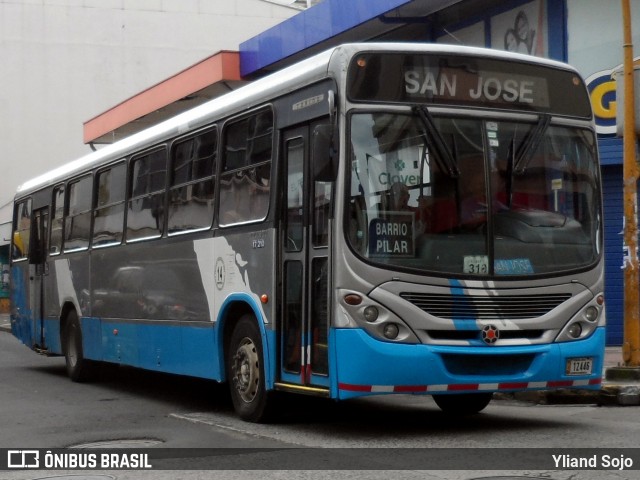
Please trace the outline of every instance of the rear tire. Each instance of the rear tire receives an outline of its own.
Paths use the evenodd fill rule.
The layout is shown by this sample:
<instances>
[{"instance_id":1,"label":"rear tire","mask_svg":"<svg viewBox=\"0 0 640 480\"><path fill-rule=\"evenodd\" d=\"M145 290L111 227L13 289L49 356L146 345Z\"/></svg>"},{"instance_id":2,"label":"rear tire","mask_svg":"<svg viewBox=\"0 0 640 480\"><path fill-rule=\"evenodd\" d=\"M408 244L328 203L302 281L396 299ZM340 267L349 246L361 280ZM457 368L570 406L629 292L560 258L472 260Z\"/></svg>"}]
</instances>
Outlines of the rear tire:
<instances>
[{"instance_id":1,"label":"rear tire","mask_svg":"<svg viewBox=\"0 0 640 480\"><path fill-rule=\"evenodd\" d=\"M433 395L433 399L440 409L446 413L460 416L477 414L488 406L492 398L493 393L470 393L468 394L451 394Z\"/></svg>"},{"instance_id":2,"label":"rear tire","mask_svg":"<svg viewBox=\"0 0 640 480\"><path fill-rule=\"evenodd\" d=\"M270 392L267 392L265 387L264 360L261 335L255 318L251 315L243 315L234 327L226 353L226 361L227 375L233 406L238 415L244 420L252 422L266 422L270 417L272 405Z\"/></svg>"},{"instance_id":3,"label":"rear tire","mask_svg":"<svg viewBox=\"0 0 640 480\"><path fill-rule=\"evenodd\" d=\"M82 333L79 320L76 312L73 310L68 313L67 318L66 327L64 331L64 351L67 373L70 379L75 382L86 382L92 380L95 374L96 364L84 357L82 341Z\"/></svg>"}]
</instances>

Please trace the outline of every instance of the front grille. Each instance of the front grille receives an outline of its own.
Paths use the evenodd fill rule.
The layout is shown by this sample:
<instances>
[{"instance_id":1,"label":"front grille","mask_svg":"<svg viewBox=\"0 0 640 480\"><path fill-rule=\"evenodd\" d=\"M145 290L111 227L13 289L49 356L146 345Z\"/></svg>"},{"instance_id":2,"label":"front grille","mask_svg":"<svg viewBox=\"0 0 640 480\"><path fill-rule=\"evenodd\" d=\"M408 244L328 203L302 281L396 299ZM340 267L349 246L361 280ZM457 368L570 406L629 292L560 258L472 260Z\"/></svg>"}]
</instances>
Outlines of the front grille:
<instances>
[{"instance_id":1,"label":"front grille","mask_svg":"<svg viewBox=\"0 0 640 480\"><path fill-rule=\"evenodd\" d=\"M462 320L466 319L481 320L488 320L507 319L514 320L540 317L546 314L570 298L571 294L556 294L516 296L480 296L468 295L412 293L402 292L400 296L431 315L445 319Z\"/></svg>"}]
</instances>

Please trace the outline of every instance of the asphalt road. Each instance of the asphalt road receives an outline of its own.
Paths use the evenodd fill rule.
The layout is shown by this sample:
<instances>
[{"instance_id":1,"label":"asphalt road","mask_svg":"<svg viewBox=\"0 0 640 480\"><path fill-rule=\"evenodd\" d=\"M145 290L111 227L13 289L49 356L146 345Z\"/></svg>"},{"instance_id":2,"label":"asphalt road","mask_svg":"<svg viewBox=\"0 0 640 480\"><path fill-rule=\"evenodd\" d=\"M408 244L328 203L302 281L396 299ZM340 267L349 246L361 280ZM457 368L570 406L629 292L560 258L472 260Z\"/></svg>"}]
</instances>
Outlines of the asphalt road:
<instances>
[{"instance_id":1,"label":"asphalt road","mask_svg":"<svg viewBox=\"0 0 640 480\"><path fill-rule=\"evenodd\" d=\"M113 366L104 368L98 383L74 384L66 378L63 359L42 357L30 351L5 331L0 334L0 448L58 448L82 445L91 446L144 447L180 449L227 449L213 452L223 470L211 469L212 455L201 459L202 450L174 450L179 459L162 463L167 468L174 466L178 470L130 471L0 471L0 480L24 480L51 478L59 480L167 479L218 478L233 479L350 478L450 480L536 478L551 480L623 480L640 479L640 471L537 469L492 471L495 462L488 454L486 470L451 470L465 464L464 452L491 447L494 458L511 454L510 447L520 447L518 454L533 448L605 448L604 452L617 453L617 448L637 447L640 428L640 407L544 406L502 400L493 402L481 415L459 419L442 414L429 397L417 396L380 397L337 404L331 401L292 397L287 401L280 424L256 425L243 422L234 415L225 387L212 382ZM419 463L412 469L393 468L414 452L432 452L436 449L449 448L450 466L447 470L430 469ZM341 448L330 452L311 450L314 471L309 470L290 452L292 447ZM302 459L310 451L294 450Z\"/></svg>"},{"instance_id":2,"label":"asphalt road","mask_svg":"<svg viewBox=\"0 0 640 480\"><path fill-rule=\"evenodd\" d=\"M102 441L157 440L167 447L263 447L280 445L276 440L253 438L231 431L186 421L173 416L199 411L231 414L231 404L225 387L212 382L112 366L103 369L98 382L86 384L72 383L66 376L63 357L46 358L30 351L8 333L0 331L0 424L3 428L0 438L0 448L36 447L45 448L59 448Z\"/></svg>"}]
</instances>

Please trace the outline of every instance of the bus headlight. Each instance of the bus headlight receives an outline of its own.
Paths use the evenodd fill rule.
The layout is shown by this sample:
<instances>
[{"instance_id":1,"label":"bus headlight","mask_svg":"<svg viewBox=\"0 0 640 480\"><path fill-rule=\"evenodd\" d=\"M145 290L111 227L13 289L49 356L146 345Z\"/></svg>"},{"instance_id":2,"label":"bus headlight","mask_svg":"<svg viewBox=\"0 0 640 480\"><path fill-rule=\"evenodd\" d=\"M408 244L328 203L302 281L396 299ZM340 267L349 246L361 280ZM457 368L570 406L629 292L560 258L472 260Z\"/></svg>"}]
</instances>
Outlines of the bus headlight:
<instances>
[{"instance_id":1,"label":"bus headlight","mask_svg":"<svg viewBox=\"0 0 640 480\"><path fill-rule=\"evenodd\" d=\"M399 333L399 328L397 324L393 323L386 323L383 329L383 333L385 337L391 340L392 340L396 339Z\"/></svg>"},{"instance_id":2,"label":"bus headlight","mask_svg":"<svg viewBox=\"0 0 640 480\"><path fill-rule=\"evenodd\" d=\"M581 323L578 322L571 324L568 329L567 332L572 338L579 338L582 332L582 328Z\"/></svg>"},{"instance_id":3,"label":"bus headlight","mask_svg":"<svg viewBox=\"0 0 640 480\"><path fill-rule=\"evenodd\" d=\"M604 325L604 311L602 299L599 297L591 302L577 313L570 321L566 323L564 327L556 338L555 342L562 342L573 341L585 338L591 335L600 324Z\"/></svg>"},{"instance_id":4,"label":"bus headlight","mask_svg":"<svg viewBox=\"0 0 640 480\"><path fill-rule=\"evenodd\" d=\"M364 309L363 314L364 318L367 322L371 323L375 322L378 318L379 317L379 313L378 309L374 306L368 306Z\"/></svg>"},{"instance_id":5,"label":"bus headlight","mask_svg":"<svg viewBox=\"0 0 640 480\"><path fill-rule=\"evenodd\" d=\"M349 321L334 321L334 325L339 328L360 328L365 331L372 337L380 341L399 343L420 343L419 339L407 324L393 312L385 306L373 300L361 292L339 289L338 296L343 314L341 318Z\"/></svg>"},{"instance_id":6,"label":"bus headlight","mask_svg":"<svg viewBox=\"0 0 640 480\"><path fill-rule=\"evenodd\" d=\"M585 311L585 315L586 320L590 322L594 322L598 319L599 313L597 308L593 306L589 306Z\"/></svg>"}]
</instances>

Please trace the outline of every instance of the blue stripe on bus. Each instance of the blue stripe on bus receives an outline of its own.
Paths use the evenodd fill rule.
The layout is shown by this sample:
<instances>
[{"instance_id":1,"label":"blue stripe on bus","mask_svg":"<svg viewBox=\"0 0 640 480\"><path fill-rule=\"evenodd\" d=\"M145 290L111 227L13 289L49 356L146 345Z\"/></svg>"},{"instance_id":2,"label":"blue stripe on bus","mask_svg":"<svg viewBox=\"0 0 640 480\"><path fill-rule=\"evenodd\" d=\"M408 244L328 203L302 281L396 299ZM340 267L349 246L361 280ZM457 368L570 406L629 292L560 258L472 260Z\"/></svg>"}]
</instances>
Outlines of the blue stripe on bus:
<instances>
[{"instance_id":1,"label":"blue stripe on bus","mask_svg":"<svg viewBox=\"0 0 640 480\"><path fill-rule=\"evenodd\" d=\"M214 326L192 325L179 325L172 323L155 322L151 323L107 320L85 316L82 320L84 353L87 358L100 359L109 362L170 373L195 376L217 380L221 379L221 368L217 358L211 353L216 341L216 331ZM84 332L93 332L97 330L101 332L101 340L97 341L93 336L84 335Z\"/></svg>"},{"instance_id":2,"label":"blue stripe on bus","mask_svg":"<svg viewBox=\"0 0 640 480\"><path fill-rule=\"evenodd\" d=\"M13 335L17 338L24 344L31 348L33 344L32 322L30 321L31 315L27 295L29 286L27 282L28 275L26 275L26 262L14 264L11 268L11 278L13 286L11 290L12 316L11 326Z\"/></svg>"},{"instance_id":3,"label":"blue stripe on bus","mask_svg":"<svg viewBox=\"0 0 640 480\"><path fill-rule=\"evenodd\" d=\"M471 310L468 308L464 308L471 305L467 296L465 295L463 286L459 280L453 279L449 279L451 293L453 297L454 305L459 305L463 308L461 310L466 311ZM475 322L476 318L472 316L456 316L454 313L453 320L454 326L456 330L476 330L477 327Z\"/></svg>"},{"instance_id":4,"label":"blue stripe on bus","mask_svg":"<svg viewBox=\"0 0 640 480\"><path fill-rule=\"evenodd\" d=\"M151 322L123 321L88 317L82 317L83 347L86 358L152 370L200 377L221 381L225 381L223 337L224 321L219 321L211 324L183 325L163 321ZM259 304L249 294L231 294L220 308L219 315L220 320L233 302L241 302L249 306L258 320L258 325L261 332L263 349L266 357L265 368L266 385L268 389L273 388L273 375L275 363L276 339L274 330L266 329ZM48 332L47 337L49 342L60 338L59 321L46 322ZM61 353L59 341L53 348Z\"/></svg>"}]
</instances>

